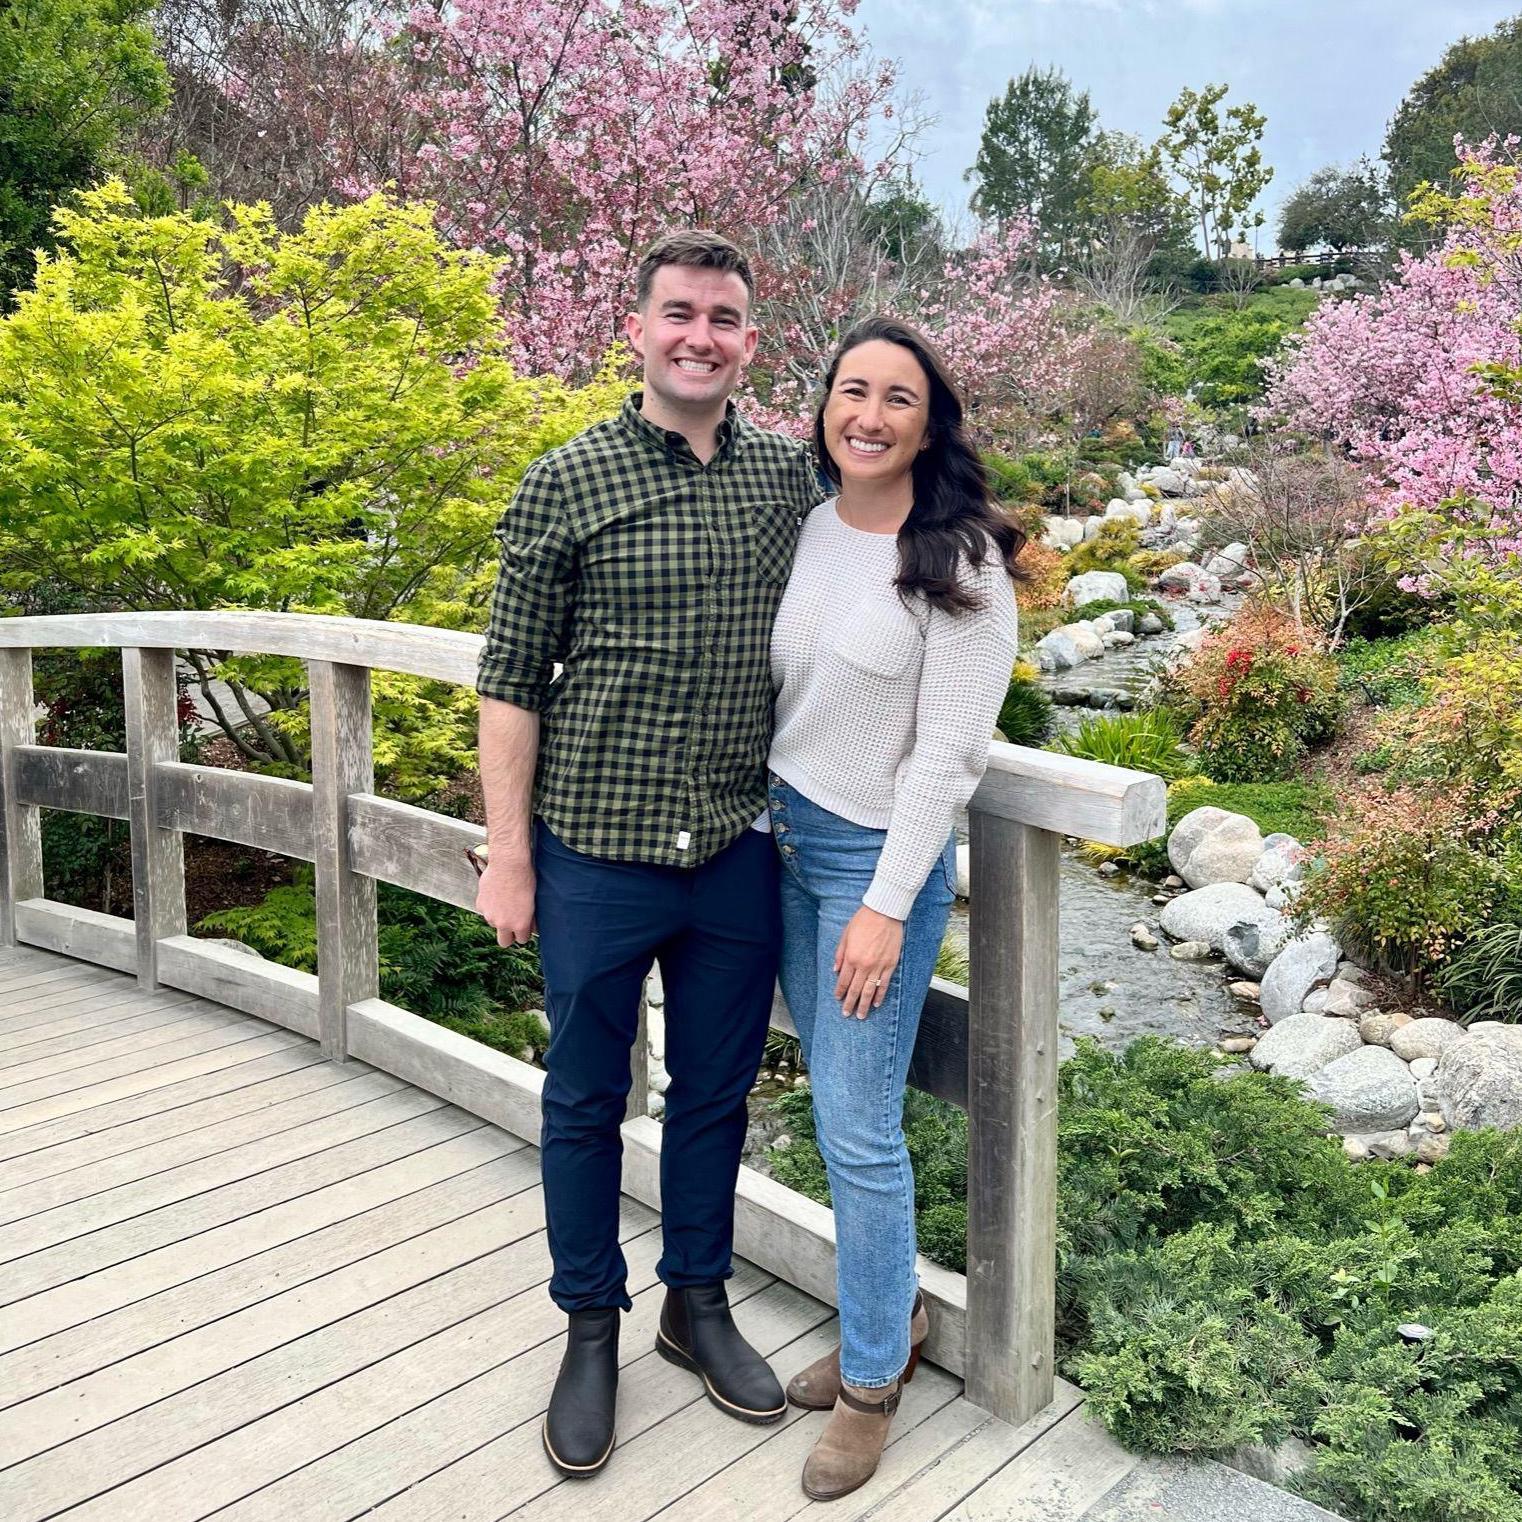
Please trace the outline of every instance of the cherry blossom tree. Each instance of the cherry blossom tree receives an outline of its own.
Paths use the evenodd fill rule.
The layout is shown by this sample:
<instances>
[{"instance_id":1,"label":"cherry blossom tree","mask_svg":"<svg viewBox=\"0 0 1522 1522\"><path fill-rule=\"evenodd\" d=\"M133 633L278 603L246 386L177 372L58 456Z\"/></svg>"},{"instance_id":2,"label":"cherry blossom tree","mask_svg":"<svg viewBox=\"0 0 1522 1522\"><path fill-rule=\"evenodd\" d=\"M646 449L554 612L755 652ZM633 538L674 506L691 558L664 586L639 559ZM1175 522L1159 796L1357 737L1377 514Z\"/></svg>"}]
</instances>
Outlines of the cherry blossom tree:
<instances>
[{"instance_id":1,"label":"cherry blossom tree","mask_svg":"<svg viewBox=\"0 0 1522 1522\"><path fill-rule=\"evenodd\" d=\"M1437 551L1496 564L1522 565L1522 191L1515 138L1505 144L1460 148L1462 187L1454 196L1433 189L1420 209L1446 227L1442 243L1420 258L1405 254L1395 277L1376 292L1347 301L1323 302L1273 370L1265 413L1345 448L1371 477L1373 505L1383 520L1424 518ZM1412 567L1411 584L1421 583L1421 571Z\"/></svg>"}]
</instances>

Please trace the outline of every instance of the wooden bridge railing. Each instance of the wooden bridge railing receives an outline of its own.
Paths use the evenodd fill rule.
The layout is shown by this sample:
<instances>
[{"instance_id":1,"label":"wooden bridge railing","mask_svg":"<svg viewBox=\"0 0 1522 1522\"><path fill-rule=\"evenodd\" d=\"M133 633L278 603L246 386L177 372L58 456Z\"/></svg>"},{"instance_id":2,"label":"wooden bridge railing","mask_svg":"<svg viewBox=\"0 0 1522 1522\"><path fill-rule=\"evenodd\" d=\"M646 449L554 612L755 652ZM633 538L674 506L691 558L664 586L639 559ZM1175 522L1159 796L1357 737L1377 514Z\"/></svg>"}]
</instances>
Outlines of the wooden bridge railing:
<instances>
[{"instance_id":1,"label":"wooden bridge railing","mask_svg":"<svg viewBox=\"0 0 1522 1522\"><path fill-rule=\"evenodd\" d=\"M0 619L0 946L26 943L133 973L144 987L181 988L314 1037L334 1062L353 1056L536 1141L543 1073L378 998L375 882L386 881L465 908L473 907L477 883L463 849L481 838L480 827L381 797L373 791L369 671L378 668L473 685L480 639L465 634L397 624L300 615L184 612ZM1064 834L1123 846L1156 836L1164 828L1164 784L1149 775L995 742L987 774L969 809L971 857L970 989L936 981L925 1011L910 1082L964 1108L969 1118L967 1276L921 1261L922 1286L934 1305L929 1356L965 1379L967 1398L1011 1423L1026 1420L1053 1398L1059 849ZM309 784L182 763L177 756L175 650L276 654L305 660L310 678L313 781ZM187 935L182 843L187 830L315 864L319 974L309 975ZM42 647L121 647L125 676L126 754L36 746L30 650ZM134 895L133 920L63 905L44 896L39 809L66 809L130 821ZM750 1169L742 1169L736 1204L736 1250L820 1299L834 1302L834 1231L829 1211ZM660 1124L637 1112L624 1126L626 1192L658 1208ZM790 1028L779 1000L773 1023Z\"/></svg>"}]
</instances>

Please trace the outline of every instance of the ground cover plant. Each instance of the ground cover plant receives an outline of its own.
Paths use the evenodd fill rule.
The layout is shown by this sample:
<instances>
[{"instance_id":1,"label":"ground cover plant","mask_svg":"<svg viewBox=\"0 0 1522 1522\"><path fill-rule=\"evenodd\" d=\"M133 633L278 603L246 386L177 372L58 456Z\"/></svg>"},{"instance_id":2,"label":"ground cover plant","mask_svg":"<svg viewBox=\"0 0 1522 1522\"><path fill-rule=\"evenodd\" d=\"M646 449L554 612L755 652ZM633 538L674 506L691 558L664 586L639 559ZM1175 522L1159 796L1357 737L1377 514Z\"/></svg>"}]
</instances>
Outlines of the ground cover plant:
<instances>
[{"instance_id":1,"label":"ground cover plant","mask_svg":"<svg viewBox=\"0 0 1522 1522\"><path fill-rule=\"evenodd\" d=\"M1350 1163L1294 1082L1247 1070L1218 1078L1218 1056L1147 1037L1119 1055L1086 1041L1061 1068L1058 1115L1058 1338L1062 1371L1085 1388L1090 1407L1126 1445L1147 1451L1208 1453L1296 1434L1314 1445L1314 1463L1295 1488L1357 1522L1520 1522L1522 1510L1522 1133L1457 1133L1449 1156L1423 1175L1402 1164ZM920 1250L955 1270L965 1268L966 1127L961 1112L911 1090L904 1123L915 1171ZM816 1199L829 1198L805 1089L778 1099L792 1143L769 1156L776 1177Z\"/></svg>"}]
</instances>

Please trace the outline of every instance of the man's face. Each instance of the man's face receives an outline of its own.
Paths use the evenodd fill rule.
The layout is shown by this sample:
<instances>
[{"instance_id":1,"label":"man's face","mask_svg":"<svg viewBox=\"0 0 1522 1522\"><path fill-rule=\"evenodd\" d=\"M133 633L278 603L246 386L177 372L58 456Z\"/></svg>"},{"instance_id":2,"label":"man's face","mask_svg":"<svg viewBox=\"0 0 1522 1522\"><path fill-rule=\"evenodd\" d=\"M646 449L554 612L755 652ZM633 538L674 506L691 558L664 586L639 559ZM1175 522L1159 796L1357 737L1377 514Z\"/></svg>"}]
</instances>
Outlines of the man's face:
<instances>
[{"instance_id":1,"label":"man's face","mask_svg":"<svg viewBox=\"0 0 1522 1522\"><path fill-rule=\"evenodd\" d=\"M643 364L645 387L660 402L678 412L703 412L723 403L733 392L756 347L757 329L749 324L747 290L740 276L732 272L668 265L656 270L645 308L626 317L626 335Z\"/></svg>"}]
</instances>

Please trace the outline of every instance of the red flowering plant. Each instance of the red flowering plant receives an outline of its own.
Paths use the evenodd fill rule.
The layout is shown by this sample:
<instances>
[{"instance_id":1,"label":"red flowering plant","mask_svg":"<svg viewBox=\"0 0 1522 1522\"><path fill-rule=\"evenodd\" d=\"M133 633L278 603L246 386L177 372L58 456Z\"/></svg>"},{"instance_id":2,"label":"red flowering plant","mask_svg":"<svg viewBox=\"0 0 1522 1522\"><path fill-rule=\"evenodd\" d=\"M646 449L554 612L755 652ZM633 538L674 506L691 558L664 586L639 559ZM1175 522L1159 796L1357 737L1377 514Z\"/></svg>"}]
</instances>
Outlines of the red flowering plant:
<instances>
[{"instance_id":1,"label":"red flowering plant","mask_svg":"<svg viewBox=\"0 0 1522 1522\"><path fill-rule=\"evenodd\" d=\"M1207 635L1188 664L1174 675L1168 701L1179 709L1189 728L1189 738L1199 751L1202 769L1219 782L1264 781L1285 778L1309 747L1330 737L1340 710L1336 667L1329 654L1308 640L1288 616L1268 607L1249 607L1218 632Z\"/></svg>"}]
</instances>

